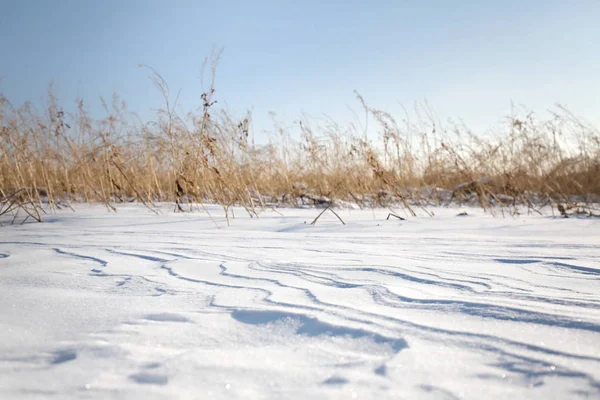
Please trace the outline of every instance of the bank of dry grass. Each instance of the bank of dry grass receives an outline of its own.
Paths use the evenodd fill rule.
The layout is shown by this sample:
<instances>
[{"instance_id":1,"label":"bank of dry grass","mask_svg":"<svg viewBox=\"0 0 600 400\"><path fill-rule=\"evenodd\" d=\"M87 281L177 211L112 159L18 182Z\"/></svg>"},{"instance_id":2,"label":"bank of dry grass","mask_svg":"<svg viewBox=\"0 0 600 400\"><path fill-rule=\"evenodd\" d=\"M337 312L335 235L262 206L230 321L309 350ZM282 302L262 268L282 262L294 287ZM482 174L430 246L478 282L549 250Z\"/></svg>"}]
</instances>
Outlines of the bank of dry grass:
<instances>
[{"instance_id":1,"label":"bank of dry grass","mask_svg":"<svg viewBox=\"0 0 600 400\"><path fill-rule=\"evenodd\" d=\"M157 73L152 78L165 99L165 107L157 112L154 120L147 123L134 123L118 100L106 108L106 118L94 121L80 100L73 114L66 114L51 94L46 111L42 115L29 106L14 108L6 97L0 97L0 214L5 216L17 214L42 221L44 213L77 202L101 202L111 211L119 202L138 201L153 209L153 202L172 202L181 212L208 202L220 203L228 217L231 206L242 205L251 216L258 216L263 209L279 204L316 204L348 201L366 207L394 204L404 207L409 213L432 204L473 201L488 209L524 205L534 210L544 204L567 207L575 203L591 205L600 197L600 132L562 108L542 121L529 114L508 116L504 127L485 135L474 134L462 125L440 124L432 113L424 112L413 122L398 122L389 114L372 108L358 95L358 103L369 117L372 131L367 134L354 126L330 124L313 127L307 122L297 124L295 133L281 129L266 145L255 145L250 137L250 114L239 120L216 108L213 87L202 95L201 112L183 117L175 113L175 106L166 84Z\"/></svg>"}]
</instances>

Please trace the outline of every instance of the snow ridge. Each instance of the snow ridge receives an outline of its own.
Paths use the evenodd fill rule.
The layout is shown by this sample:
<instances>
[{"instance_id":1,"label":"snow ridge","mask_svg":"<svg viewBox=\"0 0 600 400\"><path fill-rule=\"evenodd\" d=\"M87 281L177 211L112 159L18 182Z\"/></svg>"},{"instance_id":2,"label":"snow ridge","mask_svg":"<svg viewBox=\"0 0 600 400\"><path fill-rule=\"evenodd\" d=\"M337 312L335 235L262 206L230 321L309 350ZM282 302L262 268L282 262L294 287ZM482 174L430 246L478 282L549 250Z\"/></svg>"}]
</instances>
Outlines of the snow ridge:
<instances>
[{"instance_id":1,"label":"snow ridge","mask_svg":"<svg viewBox=\"0 0 600 400\"><path fill-rule=\"evenodd\" d=\"M439 209L433 219L384 220L389 210L344 210L345 227L334 216L324 215L314 227L304 222L314 219L314 210L284 209L257 219L236 218L230 227L217 230L208 215L152 214L133 204L112 215L94 207L48 217L50 223L3 227L0 237L0 398L72 397L129 399L200 398L404 398L444 399L515 398L600 398L600 228L595 220L540 217L500 219L469 209L469 218L456 218L457 210Z\"/></svg>"}]
</instances>

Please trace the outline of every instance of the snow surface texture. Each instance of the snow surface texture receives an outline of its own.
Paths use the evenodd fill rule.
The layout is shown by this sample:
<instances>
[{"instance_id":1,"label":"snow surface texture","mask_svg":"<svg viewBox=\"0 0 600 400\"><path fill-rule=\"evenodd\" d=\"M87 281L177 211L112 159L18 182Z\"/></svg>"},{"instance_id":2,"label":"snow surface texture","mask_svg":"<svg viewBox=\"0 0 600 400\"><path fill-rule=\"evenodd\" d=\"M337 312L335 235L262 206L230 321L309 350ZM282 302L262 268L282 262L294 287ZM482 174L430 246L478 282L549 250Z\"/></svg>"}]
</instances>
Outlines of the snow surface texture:
<instances>
[{"instance_id":1,"label":"snow surface texture","mask_svg":"<svg viewBox=\"0 0 600 400\"><path fill-rule=\"evenodd\" d=\"M533 399L600 398L600 220L544 217L494 218L472 208L467 216L457 217L458 209L435 209L436 216L406 220L385 219L389 211L339 210L345 226L327 211L314 227L309 224L320 210L292 209L264 212L259 219L251 219L239 209L229 228L216 207L209 208L222 229L217 229L206 214L174 214L168 211L157 217L140 206L129 205L112 214L98 207L79 207L77 213L65 212L46 217L47 223L0 227L0 398L184 399L237 398L303 398Z\"/></svg>"}]
</instances>

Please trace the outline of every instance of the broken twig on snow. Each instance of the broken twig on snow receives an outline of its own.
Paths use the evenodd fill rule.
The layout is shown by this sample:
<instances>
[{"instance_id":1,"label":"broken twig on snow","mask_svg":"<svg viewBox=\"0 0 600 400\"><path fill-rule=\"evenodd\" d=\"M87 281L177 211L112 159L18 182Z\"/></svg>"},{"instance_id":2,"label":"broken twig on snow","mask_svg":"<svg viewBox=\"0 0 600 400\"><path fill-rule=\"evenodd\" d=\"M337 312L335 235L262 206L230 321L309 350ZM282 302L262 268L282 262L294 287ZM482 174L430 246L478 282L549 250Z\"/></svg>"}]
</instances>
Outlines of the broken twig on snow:
<instances>
[{"instance_id":1,"label":"broken twig on snow","mask_svg":"<svg viewBox=\"0 0 600 400\"><path fill-rule=\"evenodd\" d=\"M396 217L397 218L401 220L405 220L405 218L399 216L393 213L389 213L386 219L387 220L389 220L390 216Z\"/></svg>"},{"instance_id":2,"label":"broken twig on snow","mask_svg":"<svg viewBox=\"0 0 600 400\"><path fill-rule=\"evenodd\" d=\"M339 215L332 209L328 206L322 211L319 214L311 223L311 225L315 225L317 221L321 216L323 214L328 210L330 211L340 220L343 225L345 225L345 223Z\"/></svg>"}]
</instances>

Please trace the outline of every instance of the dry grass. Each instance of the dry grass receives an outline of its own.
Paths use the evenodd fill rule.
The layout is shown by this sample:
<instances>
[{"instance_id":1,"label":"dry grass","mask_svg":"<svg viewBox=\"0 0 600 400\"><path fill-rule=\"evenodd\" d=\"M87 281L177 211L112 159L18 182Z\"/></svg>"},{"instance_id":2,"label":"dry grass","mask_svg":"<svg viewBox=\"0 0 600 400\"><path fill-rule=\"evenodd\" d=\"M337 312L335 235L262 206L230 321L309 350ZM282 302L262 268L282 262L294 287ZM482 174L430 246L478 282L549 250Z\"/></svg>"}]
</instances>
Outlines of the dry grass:
<instances>
[{"instance_id":1,"label":"dry grass","mask_svg":"<svg viewBox=\"0 0 600 400\"><path fill-rule=\"evenodd\" d=\"M254 145L249 137L250 115L238 120L216 109L212 85L202 96L201 112L184 118L175 113L176 102L161 76L153 72L152 80L164 96L165 106L157 112L155 120L145 124L132 123L124 104L117 98L106 108L106 118L94 121L79 100L75 114L65 114L50 93L48 109L41 115L28 106L15 109L6 97L0 96L0 215L21 216L41 221L44 213L77 202L101 202L110 210L119 202L138 201L154 211L154 202L173 202L177 210L186 211L210 201L221 204L228 219L233 205L242 205L250 216L257 218L262 210L280 204L333 204L346 201L365 207L398 205L414 216L417 209L427 210L428 205L475 201L488 210L515 210L524 205L533 210L548 204L569 210L577 203L590 213L600 194L600 132L562 108L545 120L538 120L531 114L509 116L503 130L485 136L475 135L462 125L442 126L433 114L424 107L413 122L402 121L400 125L390 114L370 108L359 95L358 100L378 130L367 135L352 125L342 126L331 124L312 128L307 122L297 124L298 135L284 129L266 145Z\"/></svg>"}]
</instances>

